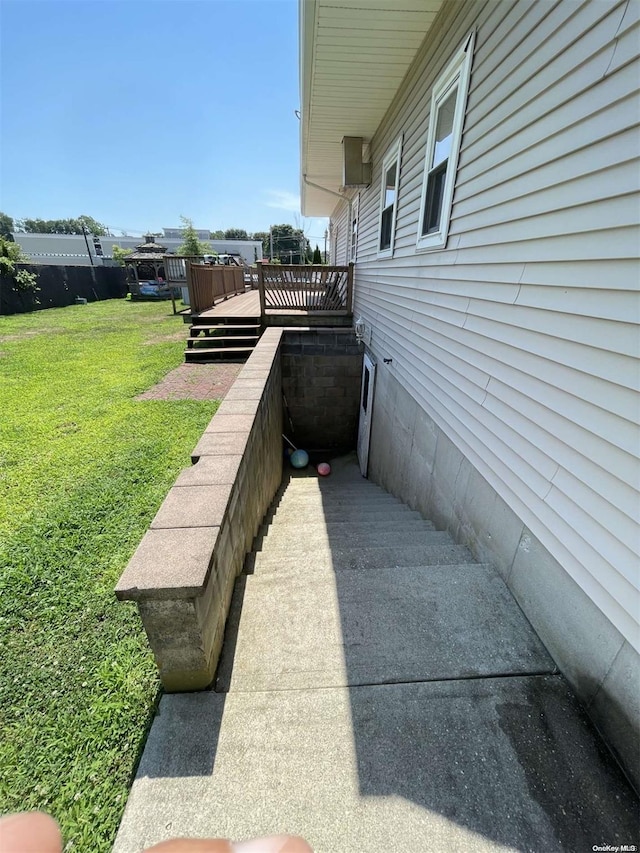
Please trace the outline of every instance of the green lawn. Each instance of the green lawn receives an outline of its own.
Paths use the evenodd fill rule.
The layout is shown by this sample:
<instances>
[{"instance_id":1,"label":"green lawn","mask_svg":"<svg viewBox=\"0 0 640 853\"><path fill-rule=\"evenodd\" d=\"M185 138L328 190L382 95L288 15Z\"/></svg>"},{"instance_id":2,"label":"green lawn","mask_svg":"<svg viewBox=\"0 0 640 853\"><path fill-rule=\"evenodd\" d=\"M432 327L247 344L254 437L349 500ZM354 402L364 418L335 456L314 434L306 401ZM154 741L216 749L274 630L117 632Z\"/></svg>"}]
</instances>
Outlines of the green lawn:
<instances>
[{"instance_id":1,"label":"green lawn","mask_svg":"<svg viewBox=\"0 0 640 853\"><path fill-rule=\"evenodd\" d=\"M181 362L186 326L170 313L170 305L115 300L0 319L0 812L44 808L60 822L68 850L109 851L125 803L130 782L158 695L156 671L135 607L115 601L113 587L165 495L216 408L218 403L187 401L134 401L136 396Z\"/></svg>"}]
</instances>

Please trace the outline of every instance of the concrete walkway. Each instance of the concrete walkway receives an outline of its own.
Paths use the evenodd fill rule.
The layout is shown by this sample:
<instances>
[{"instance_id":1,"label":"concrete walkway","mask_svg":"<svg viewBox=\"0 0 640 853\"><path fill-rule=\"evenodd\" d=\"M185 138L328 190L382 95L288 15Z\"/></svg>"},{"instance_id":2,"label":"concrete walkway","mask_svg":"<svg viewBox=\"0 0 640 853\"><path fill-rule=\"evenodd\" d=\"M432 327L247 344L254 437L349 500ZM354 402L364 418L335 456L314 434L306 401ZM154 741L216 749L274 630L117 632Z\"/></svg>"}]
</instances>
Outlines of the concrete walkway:
<instances>
[{"instance_id":1,"label":"concrete walkway","mask_svg":"<svg viewBox=\"0 0 640 853\"><path fill-rule=\"evenodd\" d=\"M442 851L592 851L595 845L638 845L637 800L497 573L378 487L362 478L352 460L343 460L325 482L313 476L293 477L280 494L238 582L214 692L164 696L150 735L115 846L116 853L130 853L172 836L248 837L286 832L304 835L317 853L438 853Z\"/></svg>"}]
</instances>

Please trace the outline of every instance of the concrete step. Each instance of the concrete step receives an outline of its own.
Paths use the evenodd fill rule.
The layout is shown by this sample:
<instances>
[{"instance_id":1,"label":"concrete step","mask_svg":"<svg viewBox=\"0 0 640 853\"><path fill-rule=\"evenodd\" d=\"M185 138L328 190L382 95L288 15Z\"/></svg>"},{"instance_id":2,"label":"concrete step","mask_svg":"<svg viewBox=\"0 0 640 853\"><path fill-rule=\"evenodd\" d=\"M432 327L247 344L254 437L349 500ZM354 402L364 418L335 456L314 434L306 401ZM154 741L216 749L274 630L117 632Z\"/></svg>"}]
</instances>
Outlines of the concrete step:
<instances>
[{"instance_id":1,"label":"concrete step","mask_svg":"<svg viewBox=\"0 0 640 853\"><path fill-rule=\"evenodd\" d=\"M263 691L377 684L547 672L556 670L553 662L497 572L487 565L471 564L408 568L399 571L387 568L343 572L331 576L326 573L250 575L237 581L216 687L220 691Z\"/></svg>"},{"instance_id":2,"label":"concrete step","mask_svg":"<svg viewBox=\"0 0 640 853\"><path fill-rule=\"evenodd\" d=\"M380 546L329 548L317 548L310 554L303 550L295 551L286 547L277 550L273 546L265 552L255 550L248 555L245 561L245 572L259 574L276 573L286 571L292 571L304 574L322 572L333 573L357 569L364 570L383 568L399 569L416 566L461 564L474 561L471 553L463 546L455 544L447 532L434 532L432 545L394 547Z\"/></svg>"},{"instance_id":3,"label":"concrete step","mask_svg":"<svg viewBox=\"0 0 640 853\"><path fill-rule=\"evenodd\" d=\"M325 530L308 531L300 526L297 536L288 526L274 529L268 536L268 547L265 540L264 547L275 548L294 553L325 546L337 549L346 548L363 548L376 546L397 547L434 545L450 539L448 533L425 529L420 523L416 528L407 530L381 530L371 529L359 530L355 528L349 531L335 534L329 538ZM260 543L256 538L255 550L260 550Z\"/></svg>"},{"instance_id":4,"label":"concrete step","mask_svg":"<svg viewBox=\"0 0 640 853\"><path fill-rule=\"evenodd\" d=\"M504 853L515 850L554 853L589 851L596 845L637 844L637 801L561 675L265 693L205 693L163 695L141 760L113 853L133 853L175 836L245 839L287 831L305 837L315 853L471 853Z\"/></svg>"},{"instance_id":5,"label":"concrete step","mask_svg":"<svg viewBox=\"0 0 640 853\"><path fill-rule=\"evenodd\" d=\"M271 523L262 526L256 539L260 538L263 543L263 548L270 542L275 541L276 536L284 541L288 534L293 545L299 540L301 529L305 536L313 540L325 538L329 544L349 544L353 535L380 532L404 532L409 533L434 530L434 525L419 518L414 518L401 513L399 517L374 521L359 520L343 521L328 521L314 517L303 521L297 518L274 519Z\"/></svg>"},{"instance_id":6,"label":"concrete step","mask_svg":"<svg viewBox=\"0 0 640 853\"><path fill-rule=\"evenodd\" d=\"M359 500L331 500L316 498L307 498L299 500L284 500L278 504L274 503L265 518L286 517L293 515L316 515L321 520L331 514L337 518L343 513L350 512L355 518L359 514L383 513L395 515L413 512L405 505L397 501L388 501L373 495Z\"/></svg>"},{"instance_id":7,"label":"concrete step","mask_svg":"<svg viewBox=\"0 0 640 853\"><path fill-rule=\"evenodd\" d=\"M382 522L405 518L409 518L422 520L433 529L432 522L425 521L419 514L402 505L388 507L384 509L380 509L375 506L346 506L339 508L322 508L316 507L296 510L293 506L285 509L280 509L273 514L269 513L265 520L265 524L279 524L294 520L304 523L342 523L348 525L353 522Z\"/></svg>"},{"instance_id":8,"label":"concrete step","mask_svg":"<svg viewBox=\"0 0 640 853\"><path fill-rule=\"evenodd\" d=\"M354 492L357 491L370 491L374 490L383 494L390 494L381 487L373 482L360 477L360 481L348 479L337 482L333 481L329 478L323 478L317 475L310 474L306 476L293 476L284 484L285 492L290 493L302 493L307 491L333 494L337 492L344 491Z\"/></svg>"},{"instance_id":9,"label":"concrete step","mask_svg":"<svg viewBox=\"0 0 640 853\"><path fill-rule=\"evenodd\" d=\"M272 546L280 549L290 547L295 551L302 535L307 546L315 548L326 546L330 548L350 547L354 543L365 543L374 537L378 543L386 544L391 536L405 538L414 534L436 532L433 525L420 519L408 518L402 513L402 521L388 519L372 522L356 520L348 522L330 522L314 520L301 520L297 518L289 518L263 525L254 540L253 550L265 550Z\"/></svg>"},{"instance_id":10,"label":"concrete step","mask_svg":"<svg viewBox=\"0 0 640 853\"><path fill-rule=\"evenodd\" d=\"M376 502L381 506L395 507L404 506L401 501L386 493L374 490L352 492L341 491L334 494L326 493L314 493L296 494L289 492L275 498L272 507L279 508L290 506L322 506L326 507L359 506Z\"/></svg>"}]
</instances>

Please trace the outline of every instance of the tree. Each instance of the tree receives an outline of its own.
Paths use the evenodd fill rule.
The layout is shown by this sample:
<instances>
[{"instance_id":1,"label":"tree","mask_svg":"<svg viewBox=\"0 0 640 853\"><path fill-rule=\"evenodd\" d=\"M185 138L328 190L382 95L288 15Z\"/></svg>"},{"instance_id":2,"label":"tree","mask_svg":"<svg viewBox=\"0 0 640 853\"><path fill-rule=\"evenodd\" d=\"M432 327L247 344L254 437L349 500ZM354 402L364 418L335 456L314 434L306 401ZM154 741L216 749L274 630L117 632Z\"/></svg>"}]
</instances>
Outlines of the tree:
<instances>
[{"instance_id":1,"label":"tree","mask_svg":"<svg viewBox=\"0 0 640 853\"><path fill-rule=\"evenodd\" d=\"M194 228L192 220L182 215L180 218L183 224L183 241L176 254L188 256L200 256L206 254L216 254L207 243L200 241Z\"/></svg>"},{"instance_id":2,"label":"tree","mask_svg":"<svg viewBox=\"0 0 640 853\"><path fill-rule=\"evenodd\" d=\"M311 250L309 242L303 231L288 224L271 225L271 238L273 242L273 260L277 259L282 263L302 264L311 261ZM270 254L270 246L265 250L268 257Z\"/></svg>"},{"instance_id":3,"label":"tree","mask_svg":"<svg viewBox=\"0 0 640 853\"><path fill-rule=\"evenodd\" d=\"M322 264L322 259L319 247L317 243L313 253L312 263L315 265L318 264Z\"/></svg>"},{"instance_id":4,"label":"tree","mask_svg":"<svg viewBox=\"0 0 640 853\"><path fill-rule=\"evenodd\" d=\"M14 223L13 218L4 213L0 212L0 237L4 237L7 241L13 242L12 232L14 231Z\"/></svg>"},{"instance_id":5,"label":"tree","mask_svg":"<svg viewBox=\"0 0 640 853\"><path fill-rule=\"evenodd\" d=\"M121 266L125 266L125 258L131 254L131 249L127 249L115 244L114 244L112 248L112 252L114 260Z\"/></svg>"},{"instance_id":6,"label":"tree","mask_svg":"<svg viewBox=\"0 0 640 853\"><path fill-rule=\"evenodd\" d=\"M270 236L268 231L266 232L256 232L252 235L254 240L258 240L262 242L263 250L263 258L270 258Z\"/></svg>"},{"instance_id":7,"label":"tree","mask_svg":"<svg viewBox=\"0 0 640 853\"><path fill-rule=\"evenodd\" d=\"M237 228L229 228L224 233L224 239L233 240L248 240L249 236L246 230Z\"/></svg>"},{"instance_id":8,"label":"tree","mask_svg":"<svg viewBox=\"0 0 640 853\"><path fill-rule=\"evenodd\" d=\"M14 290L26 292L29 291L34 293L38 291L37 282L37 274L25 270L15 270L16 263L23 263L29 261L28 257L23 253L19 244L9 240L6 237L0 236L0 278L9 280L11 285Z\"/></svg>"},{"instance_id":9,"label":"tree","mask_svg":"<svg viewBox=\"0 0 640 853\"><path fill-rule=\"evenodd\" d=\"M95 236L111 236L108 227L89 216L83 214L78 217L78 221L81 227L83 223L87 231Z\"/></svg>"},{"instance_id":10,"label":"tree","mask_svg":"<svg viewBox=\"0 0 640 853\"><path fill-rule=\"evenodd\" d=\"M224 239L224 231L220 230L216 230L218 231L214 231L210 232L210 239L213 239L220 240Z\"/></svg>"},{"instance_id":11,"label":"tree","mask_svg":"<svg viewBox=\"0 0 640 853\"><path fill-rule=\"evenodd\" d=\"M0 237L0 274L7 276L12 276L15 271L15 264L19 262L28 260L22 252L20 245L4 237Z\"/></svg>"},{"instance_id":12,"label":"tree","mask_svg":"<svg viewBox=\"0 0 640 853\"><path fill-rule=\"evenodd\" d=\"M83 233L83 225L87 232L95 236L108 236L109 232L107 226L87 215L82 215L76 218L52 220L34 219L24 219L21 224L25 232L30 233L43 233L70 234L74 235Z\"/></svg>"}]
</instances>

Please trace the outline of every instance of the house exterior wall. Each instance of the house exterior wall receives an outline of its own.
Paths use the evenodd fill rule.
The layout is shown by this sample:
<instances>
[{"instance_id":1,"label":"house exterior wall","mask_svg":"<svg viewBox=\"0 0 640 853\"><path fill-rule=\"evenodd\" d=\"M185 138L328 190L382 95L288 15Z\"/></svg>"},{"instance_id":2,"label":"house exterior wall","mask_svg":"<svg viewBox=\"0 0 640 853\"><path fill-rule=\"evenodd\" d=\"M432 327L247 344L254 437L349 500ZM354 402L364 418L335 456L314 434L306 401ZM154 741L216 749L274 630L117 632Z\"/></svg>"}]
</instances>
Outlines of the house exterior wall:
<instances>
[{"instance_id":1,"label":"house exterior wall","mask_svg":"<svg viewBox=\"0 0 640 853\"><path fill-rule=\"evenodd\" d=\"M344 265L348 264L347 255L349 220L349 204L341 204L336 210L331 220L331 230L330 263L337 265Z\"/></svg>"},{"instance_id":2,"label":"house exterior wall","mask_svg":"<svg viewBox=\"0 0 640 853\"><path fill-rule=\"evenodd\" d=\"M374 406L370 474L451 528L481 556L490 555L603 730L617 717L617 731L605 731L630 773L628 756L638 754L629 734L638 724L638 669L624 691L621 672L638 659L638 481L638 176L637 158L639 5L632 2L450 2L443 8L371 143L372 185L360 193L354 313L371 329L370 351L381 367ZM415 252L432 87L458 47L475 28L476 40L447 248L426 253ZM403 136L394 257L377 258L381 160L400 132ZM333 221L346 222L346 201L334 213ZM338 263L346 262L346 244L338 243ZM588 612L581 631L566 631ZM491 518L486 506L504 507ZM623 705L617 716L609 713L615 703Z\"/></svg>"}]
</instances>

